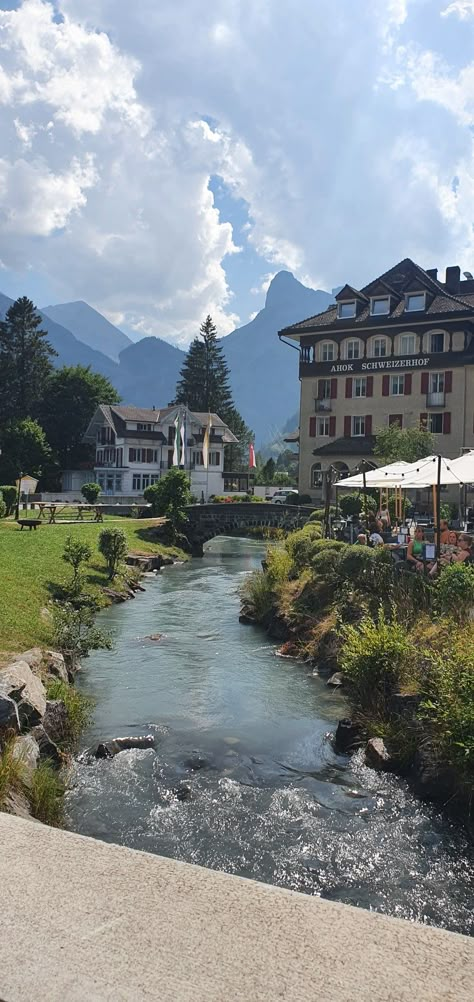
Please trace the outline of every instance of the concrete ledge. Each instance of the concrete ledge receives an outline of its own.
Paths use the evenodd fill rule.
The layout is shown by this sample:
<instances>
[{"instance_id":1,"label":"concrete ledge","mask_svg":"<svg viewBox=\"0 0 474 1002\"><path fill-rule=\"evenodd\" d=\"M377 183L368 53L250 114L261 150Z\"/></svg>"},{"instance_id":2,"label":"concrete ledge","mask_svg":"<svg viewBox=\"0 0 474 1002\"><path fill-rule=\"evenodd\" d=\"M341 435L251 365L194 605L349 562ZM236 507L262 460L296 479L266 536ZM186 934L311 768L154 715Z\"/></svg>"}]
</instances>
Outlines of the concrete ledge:
<instances>
[{"instance_id":1,"label":"concrete ledge","mask_svg":"<svg viewBox=\"0 0 474 1002\"><path fill-rule=\"evenodd\" d=\"M474 943L470 939L163 858L104 843L0 814L0 998L8 1002L136 1002L147 1000L173 1002L276 1002L279 998L293 1002L360 1002L405 1002L463 1002L471 999L474 980Z\"/></svg>"}]
</instances>

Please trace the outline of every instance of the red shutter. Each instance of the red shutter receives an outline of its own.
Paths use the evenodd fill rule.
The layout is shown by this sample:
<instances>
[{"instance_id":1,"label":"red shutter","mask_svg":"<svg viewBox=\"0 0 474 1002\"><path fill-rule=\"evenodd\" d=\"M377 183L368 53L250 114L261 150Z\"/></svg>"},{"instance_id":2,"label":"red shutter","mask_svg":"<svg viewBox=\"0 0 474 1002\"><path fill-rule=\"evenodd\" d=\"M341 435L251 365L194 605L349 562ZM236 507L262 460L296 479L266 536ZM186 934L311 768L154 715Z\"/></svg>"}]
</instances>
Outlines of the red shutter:
<instances>
[{"instance_id":1,"label":"red shutter","mask_svg":"<svg viewBox=\"0 0 474 1002\"><path fill-rule=\"evenodd\" d=\"M429 390L429 375L426 371L421 374L421 393L423 394L427 394Z\"/></svg>"},{"instance_id":2,"label":"red shutter","mask_svg":"<svg viewBox=\"0 0 474 1002\"><path fill-rule=\"evenodd\" d=\"M366 388L366 396L368 397L372 397L373 395L373 376L369 376L367 377Z\"/></svg>"},{"instance_id":3,"label":"red shutter","mask_svg":"<svg viewBox=\"0 0 474 1002\"><path fill-rule=\"evenodd\" d=\"M420 416L420 426L422 426L426 428L428 423L428 414L426 413L421 413Z\"/></svg>"},{"instance_id":4,"label":"red shutter","mask_svg":"<svg viewBox=\"0 0 474 1002\"><path fill-rule=\"evenodd\" d=\"M345 397L347 398L351 398L352 396L352 380L351 376L346 378Z\"/></svg>"},{"instance_id":5,"label":"red shutter","mask_svg":"<svg viewBox=\"0 0 474 1002\"><path fill-rule=\"evenodd\" d=\"M335 416L331 416L329 422L329 437L334 438L336 434L336 418Z\"/></svg>"},{"instance_id":6,"label":"red shutter","mask_svg":"<svg viewBox=\"0 0 474 1002\"><path fill-rule=\"evenodd\" d=\"M309 436L311 437L315 437L316 435L316 418L315 416L311 416L309 420Z\"/></svg>"},{"instance_id":7,"label":"red shutter","mask_svg":"<svg viewBox=\"0 0 474 1002\"><path fill-rule=\"evenodd\" d=\"M452 392L452 371L449 371L445 372L445 392L448 393Z\"/></svg>"},{"instance_id":8,"label":"red shutter","mask_svg":"<svg viewBox=\"0 0 474 1002\"><path fill-rule=\"evenodd\" d=\"M404 379L404 394L407 395L411 395L412 389L412 374L410 373L406 373Z\"/></svg>"},{"instance_id":9,"label":"red shutter","mask_svg":"<svg viewBox=\"0 0 474 1002\"><path fill-rule=\"evenodd\" d=\"M331 386L330 395L331 399L336 399L337 397L337 380L338 379L335 378L331 379Z\"/></svg>"},{"instance_id":10,"label":"red shutter","mask_svg":"<svg viewBox=\"0 0 474 1002\"><path fill-rule=\"evenodd\" d=\"M383 375L382 384L382 394L383 396L387 396L389 395L390 385L390 379L389 375Z\"/></svg>"},{"instance_id":11,"label":"red shutter","mask_svg":"<svg viewBox=\"0 0 474 1002\"><path fill-rule=\"evenodd\" d=\"M351 416L347 415L344 418L344 437L351 437Z\"/></svg>"},{"instance_id":12,"label":"red shutter","mask_svg":"<svg viewBox=\"0 0 474 1002\"><path fill-rule=\"evenodd\" d=\"M373 416L369 415L365 417L365 435L368 436L372 435L372 417Z\"/></svg>"},{"instance_id":13,"label":"red shutter","mask_svg":"<svg viewBox=\"0 0 474 1002\"><path fill-rule=\"evenodd\" d=\"M445 412L443 416L443 434L451 434L451 412Z\"/></svg>"}]
</instances>

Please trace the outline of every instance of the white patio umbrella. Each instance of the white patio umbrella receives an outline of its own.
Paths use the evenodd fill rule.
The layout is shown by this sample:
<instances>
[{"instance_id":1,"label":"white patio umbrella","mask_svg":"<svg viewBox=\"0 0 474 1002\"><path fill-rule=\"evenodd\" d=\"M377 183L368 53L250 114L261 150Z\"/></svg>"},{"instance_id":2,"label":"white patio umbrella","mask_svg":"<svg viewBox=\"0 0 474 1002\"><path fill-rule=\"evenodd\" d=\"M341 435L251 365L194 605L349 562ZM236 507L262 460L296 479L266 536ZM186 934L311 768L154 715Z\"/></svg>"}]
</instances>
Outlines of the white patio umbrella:
<instances>
[{"instance_id":1,"label":"white patio umbrella","mask_svg":"<svg viewBox=\"0 0 474 1002\"><path fill-rule=\"evenodd\" d=\"M410 464L399 461L373 470L368 470L365 474L365 483L366 487L381 488L398 485L403 472L410 468ZM344 487L362 488L364 485L364 478L363 474L357 474L337 481L335 485L338 488Z\"/></svg>"},{"instance_id":2,"label":"white patio umbrella","mask_svg":"<svg viewBox=\"0 0 474 1002\"><path fill-rule=\"evenodd\" d=\"M399 485L405 489L420 489L431 486L436 487L442 485L462 484L462 479L453 469L454 462L441 456L433 455L417 461L416 463L410 464L409 468L402 472Z\"/></svg>"},{"instance_id":3,"label":"white patio umbrella","mask_svg":"<svg viewBox=\"0 0 474 1002\"><path fill-rule=\"evenodd\" d=\"M459 457L451 462L451 471L457 475L463 484L474 483L474 451L471 451Z\"/></svg>"}]
</instances>

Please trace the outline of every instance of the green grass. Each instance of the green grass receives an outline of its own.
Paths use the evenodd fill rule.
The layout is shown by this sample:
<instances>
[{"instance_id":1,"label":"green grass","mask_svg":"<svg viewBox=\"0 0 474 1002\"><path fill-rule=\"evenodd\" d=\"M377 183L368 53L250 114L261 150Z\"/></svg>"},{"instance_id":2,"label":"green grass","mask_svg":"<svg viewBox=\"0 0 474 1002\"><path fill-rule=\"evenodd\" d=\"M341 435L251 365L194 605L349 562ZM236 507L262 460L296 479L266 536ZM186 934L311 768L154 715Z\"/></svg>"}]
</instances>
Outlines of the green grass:
<instances>
[{"instance_id":1,"label":"green grass","mask_svg":"<svg viewBox=\"0 0 474 1002\"><path fill-rule=\"evenodd\" d=\"M32 816L45 824L56 827L61 827L64 819L64 802L65 784L58 772L50 761L46 760L39 763L32 776L31 787L28 794Z\"/></svg>"},{"instance_id":2,"label":"green grass","mask_svg":"<svg viewBox=\"0 0 474 1002\"><path fill-rule=\"evenodd\" d=\"M59 743L63 747L74 746L82 732L89 722L93 705L93 700L77 690L74 686L70 685L59 679L51 679L46 683L47 700L61 700L65 705L67 713L67 732Z\"/></svg>"},{"instance_id":3,"label":"green grass","mask_svg":"<svg viewBox=\"0 0 474 1002\"><path fill-rule=\"evenodd\" d=\"M61 557L67 535L75 536L88 543L93 548L93 555L85 573L86 585L94 591L108 584L106 565L98 550L98 540L103 524L92 523L42 525L36 530L20 530L13 520L1 520L0 525L0 664L8 653L51 643L51 624L46 608L51 595L51 586L66 581L71 573ZM106 523L112 521L125 531L130 552L149 554L161 553L185 559L185 554L177 548L169 548L153 540L151 531L157 520L118 517L114 520L106 518Z\"/></svg>"},{"instance_id":4,"label":"green grass","mask_svg":"<svg viewBox=\"0 0 474 1002\"><path fill-rule=\"evenodd\" d=\"M20 758L14 756L14 738L6 741L0 751L0 811L5 798L10 790L22 790L25 775L25 768Z\"/></svg>"}]
</instances>

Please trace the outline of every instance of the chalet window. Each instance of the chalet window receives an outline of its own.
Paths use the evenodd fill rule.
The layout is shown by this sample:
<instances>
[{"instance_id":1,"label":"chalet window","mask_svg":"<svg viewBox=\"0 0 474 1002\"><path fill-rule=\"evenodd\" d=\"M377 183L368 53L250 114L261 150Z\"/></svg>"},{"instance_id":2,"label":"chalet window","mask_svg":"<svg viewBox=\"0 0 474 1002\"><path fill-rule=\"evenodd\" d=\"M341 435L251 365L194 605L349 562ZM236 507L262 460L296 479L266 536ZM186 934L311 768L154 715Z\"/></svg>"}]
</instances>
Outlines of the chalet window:
<instances>
[{"instance_id":1,"label":"chalet window","mask_svg":"<svg viewBox=\"0 0 474 1002\"><path fill-rule=\"evenodd\" d=\"M121 475L116 475L115 478L115 492L117 493L121 493L122 491L122 479Z\"/></svg>"},{"instance_id":2,"label":"chalet window","mask_svg":"<svg viewBox=\"0 0 474 1002\"><path fill-rule=\"evenodd\" d=\"M356 316L356 300L352 301L340 302L338 305L338 319L347 319L352 318Z\"/></svg>"},{"instance_id":3,"label":"chalet window","mask_svg":"<svg viewBox=\"0 0 474 1002\"><path fill-rule=\"evenodd\" d=\"M410 312L420 311L425 309L426 299L426 295L423 291L423 293L415 293L406 295L405 304L405 311Z\"/></svg>"},{"instance_id":4,"label":"chalet window","mask_svg":"<svg viewBox=\"0 0 474 1002\"><path fill-rule=\"evenodd\" d=\"M445 387L445 375L443 371L439 373L431 373L430 375L429 392L433 394L440 393L444 393Z\"/></svg>"},{"instance_id":5,"label":"chalet window","mask_svg":"<svg viewBox=\"0 0 474 1002\"><path fill-rule=\"evenodd\" d=\"M346 359L351 360L358 359L360 356L360 344L359 340L348 340L346 347Z\"/></svg>"},{"instance_id":6,"label":"chalet window","mask_svg":"<svg viewBox=\"0 0 474 1002\"><path fill-rule=\"evenodd\" d=\"M444 332L435 332L430 335L429 340L429 349L430 353L439 353L444 351Z\"/></svg>"},{"instance_id":7,"label":"chalet window","mask_svg":"<svg viewBox=\"0 0 474 1002\"><path fill-rule=\"evenodd\" d=\"M138 422L137 425L137 430L142 431L151 431L152 427L151 423L142 423Z\"/></svg>"},{"instance_id":8,"label":"chalet window","mask_svg":"<svg viewBox=\"0 0 474 1002\"><path fill-rule=\"evenodd\" d=\"M334 360L335 355L334 348L334 344L330 342L324 342L321 347L321 358L323 362L330 362Z\"/></svg>"},{"instance_id":9,"label":"chalet window","mask_svg":"<svg viewBox=\"0 0 474 1002\"><path fill-rule=\"evenodd\" d=\"M405 375L396 375L391 377L391 395L404 395L405 391Z\"/></svg>"},{"instance_id":10,"label":"chalet window","mask_svg":"<svg viewBox=\"0 0 474 1002\"><path fill-rule=\"evenodd\" d=\"M218 451L212 451L210 452L209 453L209 466L219 466L220 464L220 452Z\"/></svg>"},{"instance_id":11,"label":"chalet window","mask_svg":"<svg viewBox=\"0 0 474 1002\"><path fill-rule=\"evenodd\" d=\"M414 334L405 334L401 336L400 344L401 350L401 354L406 355L412 355L416 353L416 338Z\"/></svg>"},{"instance_id":12,"label":"chalet window","mask_svg":"<svg viewBox=\"0 0 474 1002\"><path fill-rule=\"evenodd\" d=\"M330 421L329 417L323 417L318 419L317 432L318 436L325 437L329 437Z\"/></svg>"},{"instance_id":13,"label":"chalet window","mask_svg":"<svg viewBox=\"0 0 474 1002\"><path fill-rule=\"evenodd\" d=\"M137 460L137 450L134 448L129 448L129 462L136 462Z\"/></svg>"},{"instance_id":14,"label":"chalet window","mask_svg":"<svg viewBox=\"0 0 474 1002\"><path fill-rule=\"evenodd\" d=\"M318 382L318 400L327 400L331 398L331 379L319 379Z\"/></svg>"},{"instance_id":15,"label":"chalet window","mask_svg":"<svg viewBox=\"0 0 474 1002\"><path fill-rule=\"evenodd\" d=\"M387 315L390 311L390 297L386 296L387 297L375 297L371 299L370 310L372 316Z\"/></svg>"},{"instance_id":16,"label":"chalet window","mask_svg":"<svg viewBox=\"0 0 474 1002\"><path fill-rule=\"evenodd\" d=\"M352 417L352 437L361 437L365 436L365 427L366 421L365 417Z\"/></svg>"},{"instance_id":17,"label":"chalet window","mask_svg":"<svg viewBox=\"0 0 474 1002\"><path fill-rule=\"evenodd\" d=\"M428 416L428 429L431 433L436 434L441 434L443 431L443 413L430 413Z\"/></svg>"},{"instance_id":18,"label":"chalet window","mask_svg":"<svg viewBox=\"0 0 474 1002\"><path fill-rule=\"evenodd\" d=\"M366 377L356 377L353 381L353 397L357 398L366 397L367 393L367 381Z\"/></svg>"},{"instance_id":19,"label":"chalet window","mask_svg":"<svg viewBox=\"0 0 474 1002\"><path fill-rule=\"evenodd\" d=\"M147 473L142 476L142 489L144 489L150 485L150 477Z\"/></svg>"},{"instance_id":20,"label":"chalet window","mask_svg":"<svg viewBox=\"0 0 474 1002\"><path fill-rule=\"evenodd\" d=\"M135 491L139 491L141 488L141 475L139 474L133 474L132 485L132 490Z\"/></svg>"},{"instance_id":21,"label":"chalet window","mask_svg":"<svg viewBox=\"0 0 474 1002\"><path fill-rule=\"evenodd\" d=\"M192 461L195 466L203 466L204 464L203 454L202 451L193 451L192 456Z\"/></svg>"},{"instance_id":22,"label":"chalet window","mask_svg":"<svg viewBox=\"0 0 474 1002\"><path fill-rule=\"evenodd\" d=\"M376 338L373 343L373 353L375 357L385 357L387 353L386 349L387 347L387 343L385 338Z\"/></svg>"}]
</instances>

